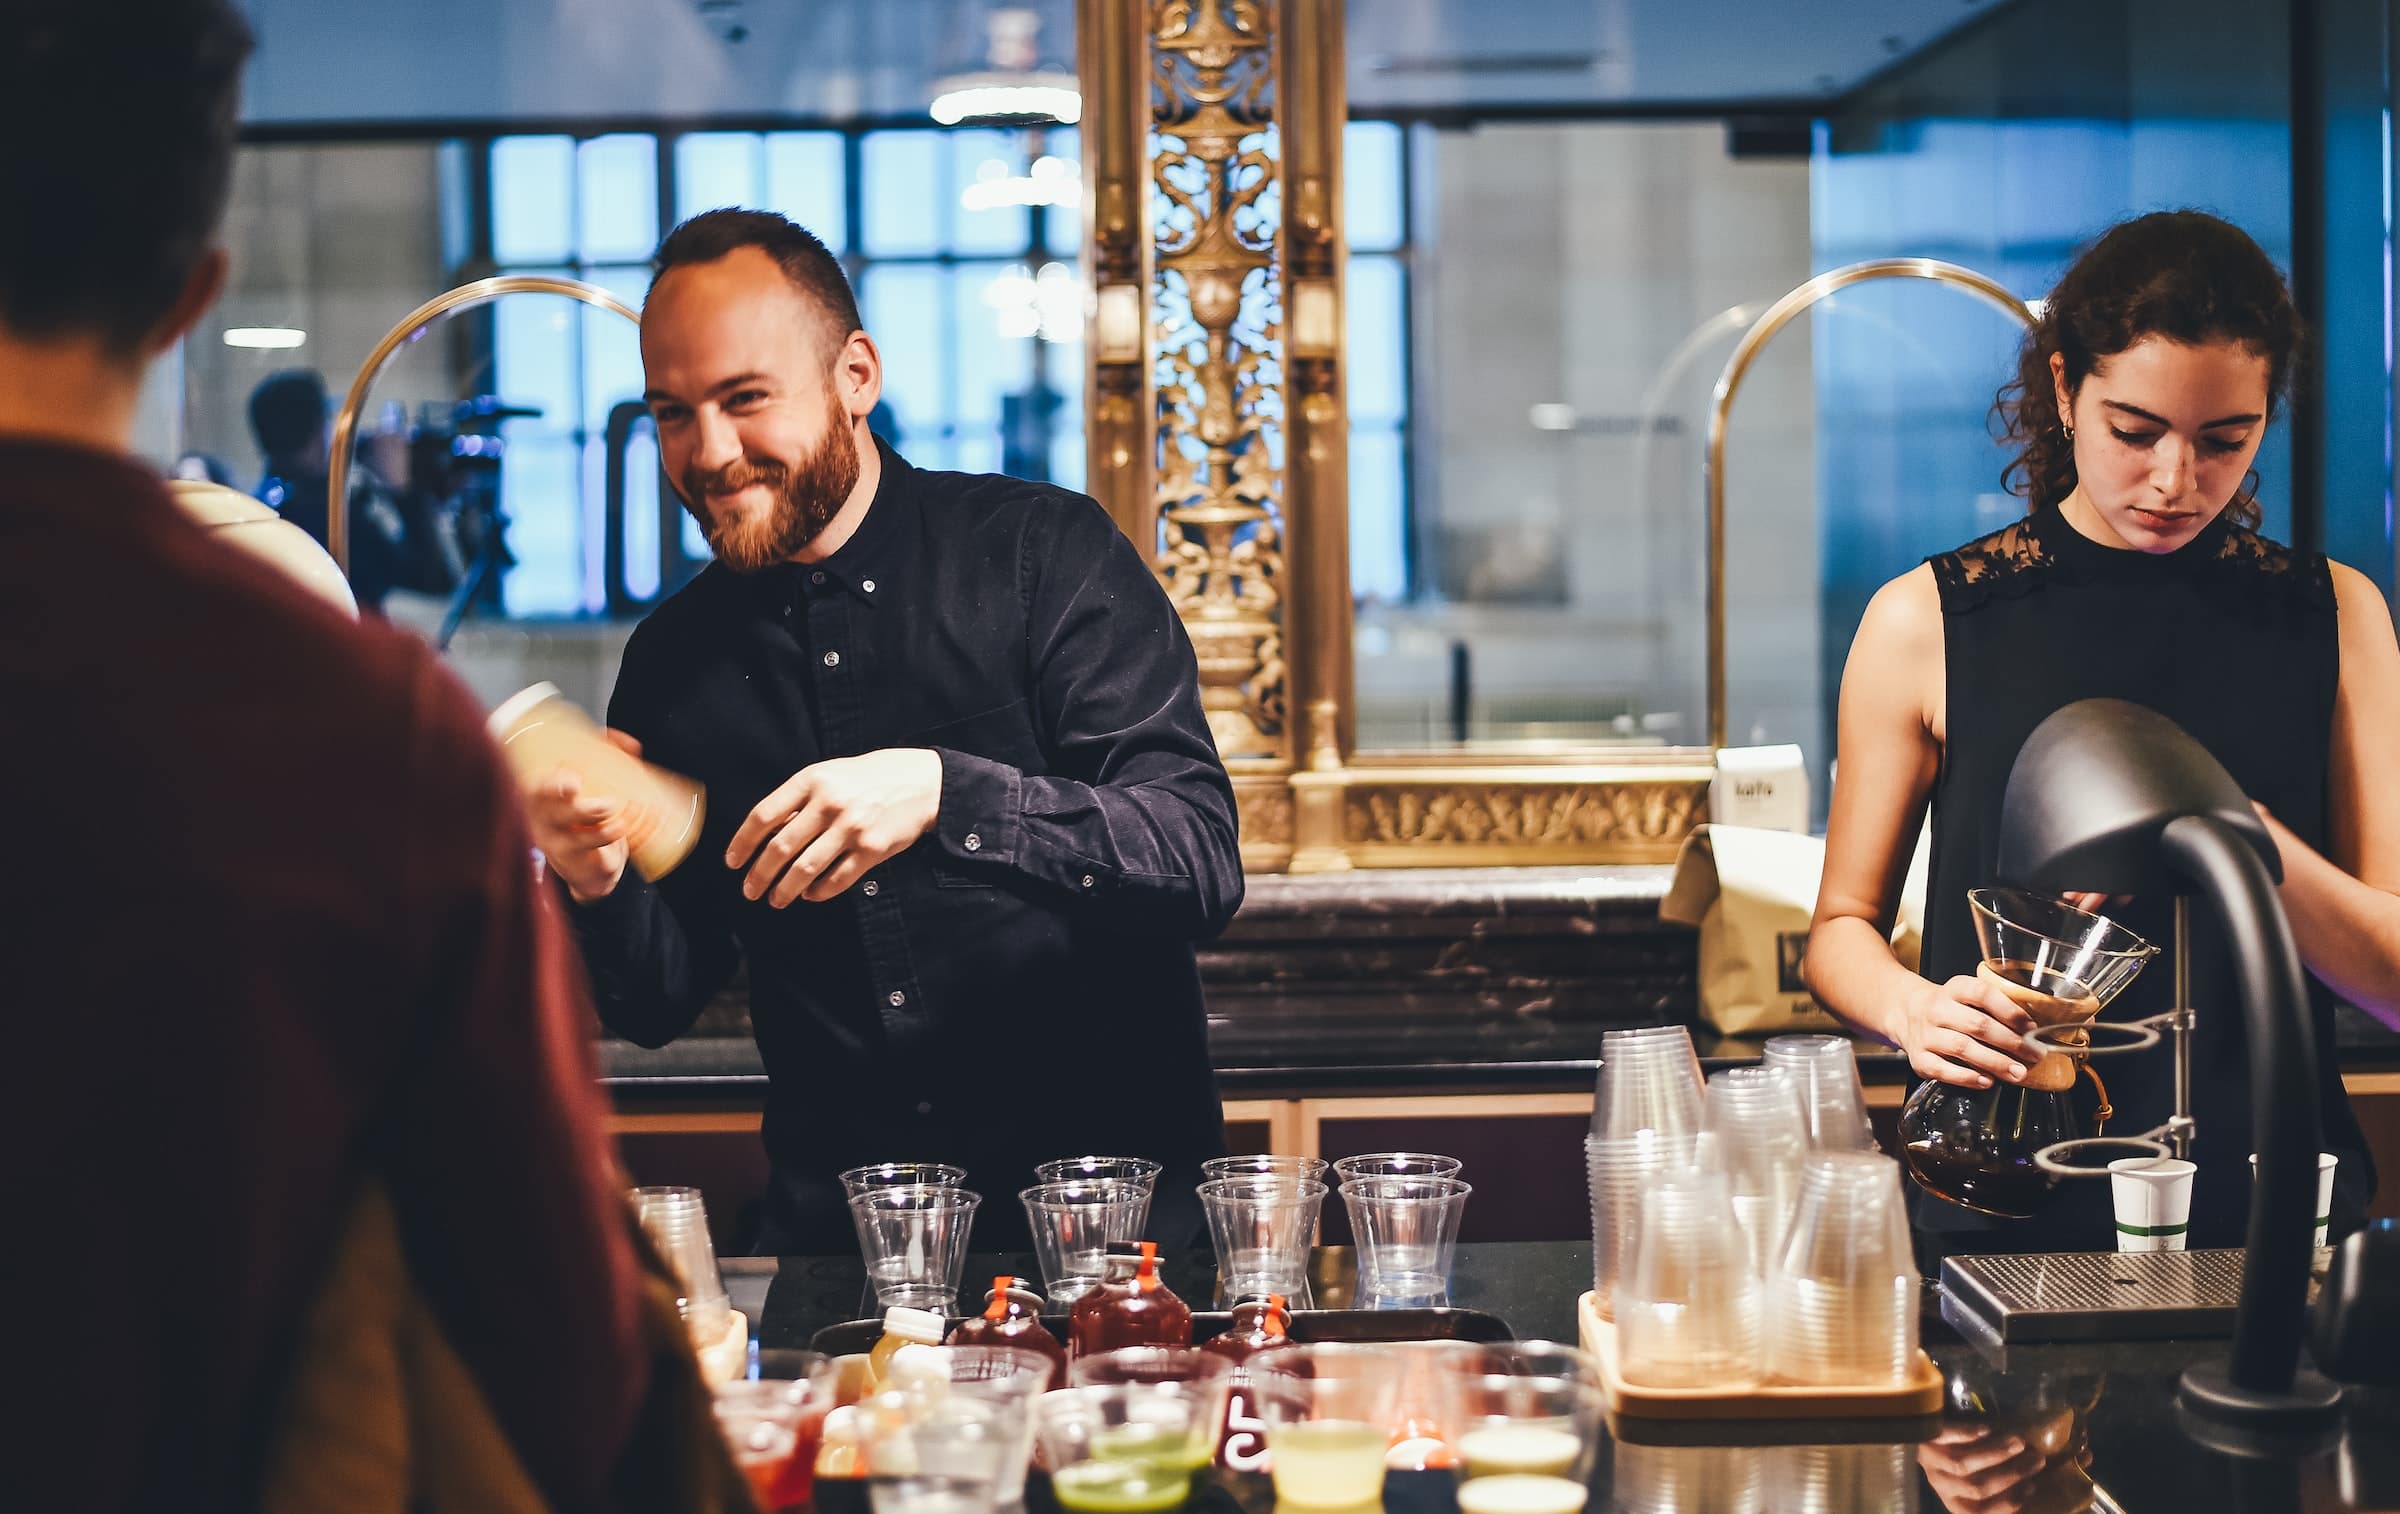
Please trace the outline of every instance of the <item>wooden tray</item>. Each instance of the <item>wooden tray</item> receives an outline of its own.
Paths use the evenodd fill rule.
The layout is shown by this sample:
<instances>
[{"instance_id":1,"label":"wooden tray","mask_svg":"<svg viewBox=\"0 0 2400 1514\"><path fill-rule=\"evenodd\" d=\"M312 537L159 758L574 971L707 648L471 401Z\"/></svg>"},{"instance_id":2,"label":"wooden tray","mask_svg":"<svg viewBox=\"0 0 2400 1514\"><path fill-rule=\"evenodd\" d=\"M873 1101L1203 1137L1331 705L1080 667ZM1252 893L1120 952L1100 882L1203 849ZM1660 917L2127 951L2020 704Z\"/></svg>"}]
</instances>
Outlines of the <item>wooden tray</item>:
<instances>
[{"instance_id":1,"label":"wooden tray","mask_svg":"<svg viewBox=\"0 0 2400 1514\"><path fill-rule=\"evenodd\" d=\"M1600 1317L1593 1292L1585 1292L1578 1303L1581 1343L1598 1361L1611 1412L1631 1418L1728 1421L1741 1420L1838 1419L1922 1416L1937 1413L1943 1401L1943 1377L1933 1361L1920 1348L1910 1380L1898 1387L1872 1388L1772 1385L1735 1390L1658 1388L1627 1384L1619 1374L1615 1323Z\"/></svg>"}]
</instances>

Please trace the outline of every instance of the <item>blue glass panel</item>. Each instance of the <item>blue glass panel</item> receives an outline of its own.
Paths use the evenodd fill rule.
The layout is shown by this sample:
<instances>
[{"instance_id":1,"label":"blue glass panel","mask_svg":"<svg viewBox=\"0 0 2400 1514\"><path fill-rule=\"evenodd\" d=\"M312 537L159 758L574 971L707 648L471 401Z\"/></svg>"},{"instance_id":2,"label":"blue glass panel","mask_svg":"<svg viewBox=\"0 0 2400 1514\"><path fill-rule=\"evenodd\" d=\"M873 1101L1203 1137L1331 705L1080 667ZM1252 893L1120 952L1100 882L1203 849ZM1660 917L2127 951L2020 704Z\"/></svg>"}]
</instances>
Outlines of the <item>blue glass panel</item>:
<instances>
[{"instance_id":1,"label":"blue glass panel","mask_svg":"<svg viewBox=\"0 0 2400 1514\"><path fill-rule=\"evenodd\" d=\"M997 473L1001 471L1001 439L997 428L978 428L963 429L957 438L952 455L956 461L946 465L965 472L982 473Z\"/></svg>"},{"instance_id":2,"label":"blue glass panel","mask_svg":"<svg viewBox=\"0 0 2400 1514\"><path fill-rule=\"evenodd\" d=\"M565 261L572 256L572 208L575 145L572 138L562 135L500 137L492 143L490 161L493 255L501 265Z\"/></svg>"},{"instance_id":3,"label":"blue glass panel","mask_svg":"<svg viewBox=\"0 0 2400 1514\"><path fill-rule=\"evenodd\" d=\"M870 266L862 280L862 316L884 359L883 397L892 405L903 433L919 433L942 426L949 420L947 338L950 329L946 303L948 272L935 266Z\"/></svg>"},{"instance_id":4,"label":"blue glass panel","mask_svg":"<svg viewBox=\"0 0 2400 1514\"><path fill-rule=\"evenodd\" d=\"M1390 423L1402 420L1407 414L1408 378L1406 360L1407 291L1403 269L1396 258L1380 255L1353 256L1348 260L1346 317L1349 361L1348 373L1350 410L1353 421Z\"/></svg>"},{"instance_id":5,"label":"blue glass panel","mask_svg":"<svg viewBox=\"0 0 2400 1514\"><path fill-rule=\"evenodd\" d=\"M1407 592L1405 528L1407 495L1402 439L1398 431L1354 427L1350 438L1349 479L1349 519L1352 591L1355 598L1395 603L1404 600Z\"/></svg>"},{"instance_id":6,"label":"blue glass panel","mask_svg":"<svg viewBox=\"0 0 2400 1514\"><path fill-rule=\"evenodd\" d=\"M626 446L624 589L636 599L649 599L657 593L661 582L658 453L653 425L646 419L636 423Z\"/></svg>"},{"instance_id":7,"label":"blue glass panel","mask_svg":"<svg viewBox=\"0 0 2400 1514\"><path fill-rule=\"evenodd\" d=\"M502 505L511 517L505 540L517 562L504 579L503 602L510 616L572 615L581 611L584 601L576 449L568 438L535 432L522 421L507 426L509 445L503 465Z\"/></svg>"},{"instance_id":8,"label":"blue glass panel","mask_svg":"<svg viewBox=\"0 0 2400 1514\"><path fill-rule=\"evenodd\" d=\"M949 218L946 198L951 192L946 171L944 134L929 130L874 131L864 136L861 147L863 250L870 257L929 255L939 251Z\"/></svg>"},{"instance_id":9,"label":"blue glass panel","mask_svg":"<svg viewBox=\"0 0 2400 1514\"><path fill-rule=\"evenodd\" d=\"M952 356L945 365L955 376L956 406L950 417L962 423L991 423L1000 419L1002 395L1025 392L1031 381L1032 323L1038 320L1033 283L1021 265L971 264L954 269Z\"/></svg>"},{"instance_id":10,"label":"blue glass panel","mask_svg":"<svg viewBox=\"0 0 2400 1514\"><path fill-rule=\"evenodd\" d=\"M949 199L954 231L950 249L963 254L1024 254L1029 236L1028 208L1020 204L977 210L967 210L958 198L967 186L995 172L1002 177L1022 177L1028 170L1023 133L983 129L962 129L948 133L949 180L939 188Z\"/></svg>"},{"instance_id":11,"label":"blue glass panel","mask_svg":"<svg viewBox=\"0 0 2400 1514\"><path fill-rule=\"evenodd\" d=\"M837 254L847 250L850 235L845 202L844 138L833 132L783 132L769 134L766 140L766 185L764 207L779 212L813 233Z\"/></svg>"},{"instance_id":12,"label":"blue glass panel","mask_svg":"<svg viewBox=\"0 0 2400 1514\"><path fill-rule=\"evenodd\" d=\"M1345 126L1343 147L1344 211L1345 234L1352 251L1385 251L1399 247L1405 235L1402 130L1396 123L1381 121L1352 121Z\"/></svg>"},{"instance_id":13,"label":"blue glass panel","mask_svg":"<svg viewBox=\"0 0 2400 1514\"><path fill-rule=\"evenodd\" d=\"M760 205L762 163L761 138L751 133L707 132L685 134L677 139L674 147L675 215L679 222L710 209Z\"/></svg>"},{"instance_id":14,"label":"blue glass panel","mask_svg":"<svg viewBox=\"0 0 2400 1514\"><path fill-rule=\"evenodd\" d=\"M588 304L579 308L583 326L581 349L581 426L594 437L604 432L610 410L620 402L640 399L644 385L637 326L612 312ZM619 267L588 270L584 278L607 289L636 310L641 310L649 279L647 267Z\"/></svg>"},{"instance_id":15,"label":"blue glass panel","mask_svg":"<svg viewBox=\"0 0 2400 1514\"><path fill-rule=\"evenodd\" d=\"M1045 211L1044 237L1047 250L1056 256L1073 257L1079 252L1082 235L1082 208L1079 200L1076 204L1053 206ZM1081 181L1079 132L1073 128L1058 128L1045 133L1044 152L1070 168L1079 186Z\"/></svg>"},{"instance_id":16,"label":"blue glass panel","mask_svg":"<svg viewBox=\"0 0 2400 1514\"><path fill-rule=\"evenodd\" d=\"M659 239L656 138L646 133L618 133L583 141L578 148L578 256L585 263L648 259Z\"/></svg>"},{"instance_id":17,"label":"blue glass panel","mask_svg":"<svg viewBox=\"0 0 2400 1514\"><path fill-rule=\"evenodd\" d=\"M700 561L707 561L713 557L713 551L709 546L699 524L687 511L682 515L681 539L685 557Z\"/></svg>"},{"instance_id":18,"label":"blue glass panel","mask_svg":"<svg viewBox=\"0 0 2400 1514\"><path fill-rule=\"evenodd\" d=\"M538 407L542 414L529 427L522 421L515 425L561 435L576 426L579 420L577 370L577 312L585 308L563 296L518 294L493 302L494 389L508 404ZM567 270L531 270L558 274Z\"/></svg>"},{"instance_id":19,"label":"blue glass panel","mask_svg":"<svg viewBox=\"0 0 2400 1514\"><path fill-rule=\"evenodd\" d=\"M1054 433L1050 451L1051 481L1067 489L1084 491L1086 487L1086 441L1079 428L1072 434Z\"/></svg>"},{"instance_id":20,"label":"blue glass panel","mask_svg":"<svg viewBox=\"0 0 2400 1514\"><path fill-rule=\"evenodd\" d=\"M583 612L597 612L606 609L606 463L604 438L593 436L583 439L579 447L578 511L580 524L581 599L578 609Z\"/></svg>"}]
</instances>

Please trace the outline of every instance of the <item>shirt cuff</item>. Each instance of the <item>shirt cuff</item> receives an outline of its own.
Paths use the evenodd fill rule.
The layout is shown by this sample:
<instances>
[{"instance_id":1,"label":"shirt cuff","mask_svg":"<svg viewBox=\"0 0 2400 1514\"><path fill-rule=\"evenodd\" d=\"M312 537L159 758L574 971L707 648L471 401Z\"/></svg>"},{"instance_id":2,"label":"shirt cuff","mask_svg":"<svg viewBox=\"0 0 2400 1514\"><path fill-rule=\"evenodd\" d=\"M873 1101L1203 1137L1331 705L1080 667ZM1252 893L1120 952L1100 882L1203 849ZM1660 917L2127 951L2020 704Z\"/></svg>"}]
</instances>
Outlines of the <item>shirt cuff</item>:
<instances>
[{"instance_id":1,"label":"shirt cuff","mask_svg":"<svg viewBox=\"0 0 2400 1514\"><path fill-rule=\"evenodd\" d=\"M578 902L555 872L546 872L566 920L581 934L588 930L609 935L621 935L625 926L639 916L646 907L648 896L656 887L629 862L616 887L608 894L588 903Z\"/></svg>"},{"instance_id":2,"label":"shirt cuff","mask_svg":"<svg viewBox=\"0 0 2400 1514\"><path fill-rule=\"evenodd\" d=\"M941 791L934 835L941 850L955 859L1007 866L1017 865L1024 776L1021 769L983 757L936 747L942 768Z\"/></svg>"}]
</instances>

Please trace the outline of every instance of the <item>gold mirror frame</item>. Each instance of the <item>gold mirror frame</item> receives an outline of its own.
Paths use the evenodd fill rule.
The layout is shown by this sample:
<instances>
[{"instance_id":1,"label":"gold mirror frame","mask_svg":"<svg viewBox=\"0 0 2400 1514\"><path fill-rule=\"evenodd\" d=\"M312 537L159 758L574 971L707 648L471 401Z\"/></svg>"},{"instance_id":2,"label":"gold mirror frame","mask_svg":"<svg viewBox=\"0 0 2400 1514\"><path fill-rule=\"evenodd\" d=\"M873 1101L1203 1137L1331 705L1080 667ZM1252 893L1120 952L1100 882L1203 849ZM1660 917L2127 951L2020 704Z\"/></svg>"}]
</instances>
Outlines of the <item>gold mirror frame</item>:
<instances>
[{"instance_id":1,"label":"gold mirror frame","mask_svg":"<svg viewBox=\"0 0 2400 1514\"><path fill-rule=\"evenodd\" d=\"M545 275L500 275L469 282L428 300L392 327L371 352L354 379L335 418L328 459L328 501L346 501L353 445L363 408L372 385L399 349L419 338L437 319L512 294L547 294L562 295L618 314L639 327L640 314L603 287L581 281ZM348 509L329 508L327 549L338 566L348 573Z\"/></svg>"}]
</instances>

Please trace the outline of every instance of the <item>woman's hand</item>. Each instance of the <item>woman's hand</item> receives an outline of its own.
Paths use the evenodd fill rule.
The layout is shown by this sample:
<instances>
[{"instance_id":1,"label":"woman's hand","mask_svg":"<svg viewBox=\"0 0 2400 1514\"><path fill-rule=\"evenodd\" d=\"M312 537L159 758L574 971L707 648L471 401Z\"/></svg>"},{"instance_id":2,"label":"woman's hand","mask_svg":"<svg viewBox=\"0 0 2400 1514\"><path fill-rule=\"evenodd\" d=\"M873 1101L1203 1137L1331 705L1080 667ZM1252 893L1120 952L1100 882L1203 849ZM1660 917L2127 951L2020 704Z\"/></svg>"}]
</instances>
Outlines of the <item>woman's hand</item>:
<instances>
[{"instance_id":1,"label":"woman's hand","mask_svg":"<svg viewBox=\"0 0 2400 1514\"><path fill-rule=\"evenodd\" d=\"M2000 990L1975 975L1961 975L1939 984L1917 980L1905 994L1895 1017L1895 1040L1908 1055L1912 1071L1925 1078L1971 1088L1990 1088L1996 1078L2018 1083L2045 1054L2022 1037L2036 1026L2031 1016Z\"/></svg>"}]
</instances>

